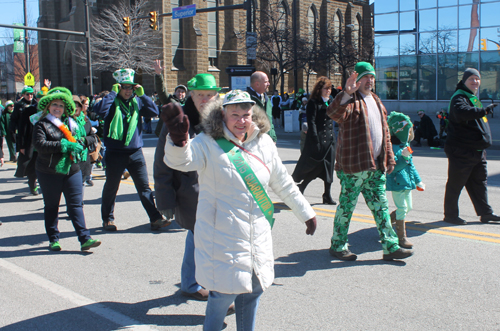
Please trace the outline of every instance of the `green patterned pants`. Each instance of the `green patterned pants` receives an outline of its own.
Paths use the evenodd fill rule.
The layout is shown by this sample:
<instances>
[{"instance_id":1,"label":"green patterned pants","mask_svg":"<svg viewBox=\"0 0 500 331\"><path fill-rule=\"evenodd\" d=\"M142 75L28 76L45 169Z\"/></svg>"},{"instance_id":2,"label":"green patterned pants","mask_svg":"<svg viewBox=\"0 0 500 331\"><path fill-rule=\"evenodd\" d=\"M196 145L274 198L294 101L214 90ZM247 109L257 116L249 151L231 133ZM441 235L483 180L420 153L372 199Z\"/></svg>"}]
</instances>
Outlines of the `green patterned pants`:
<instances>
[{"instance_id":1,"label":"green patterned pants","mask_svg":"<svg viewBox=\"0 0 500 331\"><path fill-rule=\"evenodd\" d=\"M351 174L346 174L342 171L337 171L337 175L341 183L341 191L334 221L333 235L331 239L331 248L335 251L340 251L347 250L348 232L351 219L354 210L360 193L362 193L367 205L371 211L376 223L380 238L384 254L391 253L399 249L399 244L397 236L391 225L388 207L388 202L385 191L386 177L382 171L379 170L375 171L367 171Z\"/></svg>"}]
</instances>

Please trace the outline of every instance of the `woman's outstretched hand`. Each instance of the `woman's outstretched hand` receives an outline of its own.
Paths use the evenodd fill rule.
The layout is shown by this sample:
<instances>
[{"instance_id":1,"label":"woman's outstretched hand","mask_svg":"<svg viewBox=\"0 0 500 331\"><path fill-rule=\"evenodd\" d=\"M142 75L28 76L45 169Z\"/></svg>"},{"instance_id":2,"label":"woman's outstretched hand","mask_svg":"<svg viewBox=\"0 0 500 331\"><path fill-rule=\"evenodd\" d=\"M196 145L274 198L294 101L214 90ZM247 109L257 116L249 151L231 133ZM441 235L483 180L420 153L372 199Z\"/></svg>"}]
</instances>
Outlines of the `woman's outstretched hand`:
<instances>
[{"instance_id":1,"label":"woman's outstretched hand","mask_svg":"<svg viewBox=\"0 0 500 331\"><path fill-rule=\"evenodd\" d=\"M171 139L176 146L184 147L189 139L189 121L188 117L184 113L181 106L178 103L172 102L162 107L161 118L167 127L170 135Z\"/></svg>"}]
</instances>

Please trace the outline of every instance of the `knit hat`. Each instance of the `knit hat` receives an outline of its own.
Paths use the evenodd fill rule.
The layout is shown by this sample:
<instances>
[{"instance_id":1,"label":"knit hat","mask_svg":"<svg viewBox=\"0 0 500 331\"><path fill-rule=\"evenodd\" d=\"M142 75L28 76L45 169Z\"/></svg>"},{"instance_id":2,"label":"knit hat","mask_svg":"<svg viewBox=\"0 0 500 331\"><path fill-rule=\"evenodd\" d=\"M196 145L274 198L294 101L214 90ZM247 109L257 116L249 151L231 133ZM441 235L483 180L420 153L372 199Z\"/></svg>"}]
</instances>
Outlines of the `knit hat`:
<instances>
[{"instance_id":1,"label":"knit hat","mask_svg":"<svg viewBox=\"0 0 500 331\"><path fill-rule=\"evenodd\" d=\"M479 71L473 68L467 68L464 72L463 74L462 81L463 82L465 83L468 78L473 75L475 75L479 77L480 80L481 78Z\"/></svg>"},{"instance_id":2,"label":"knit hat","mask_svg":"<svg viewBox=\"0 0 500 331\"><path fill-rule=\"evenodd\" d=\"M14 105L14 102L10 100L9 100L5 103L4 107L6 108L11 105Z\"/></svg>"},{"instance_id":3,"label":"knit hat","mask_svg":"<svg viewBox=\"0 0 500 331\"><path fill-rule=\"evenodd\" d=\"M387 120L391 136L395 136L403 143L407 143L409 138L409 134L410 130L413 126L412 122L408 116L402 113L396 112L391 112Z\"/></svg>"},{"instance_id":4,"label":"knit hat","mask_svg":"<svg viewBox=\"0 0 500 331\"><path fill-rule=\"evenodd\" d=\"M214 76L210 74L204 73L202 74L198 74L187 83L187 87L191 90L213 90L218 91L222 88L215 86L217 85Z\"/></svg>"},{"instance_id":5,"label":"knit hat","mask_svg":"<svg viewBox=\"0 0 500 331\"><path fill-rule=\"evenodd\" d=\"M370 63L366 62L358 62L355 66L354 70L358 73L358 76L356 82L357 82L364 76L368 74L370 74L376 77L376 74L374 68Z\"/></svg>"},{"instance_id":6,"label":"knit hat","mask_svg":"<svg viewBox=\"0 0 500 331\"><path fill-rule=\"evenodd\" d=\"M21 96L22 95L26 93L34 93L34 91L32 87L28 86L24 86L24 87L21 92Z\"/></svg>"},{"instance_id":7,"label":"knit hat","mask_svg":"<svg viewBox=\"0 0 500 331\"><path fill-rule=\"evenodd\" d=\"M66 88L62 87L55 87L48 91L47 95L41 98L38 103L38 109L42 111L48 112L47 106L54 100L60 100L64 102L65 106L65 113L69 116L73 115L76 107L72 97L72 93Z\"/></svg>"},{"instance_id":8,"label":"knit hat","mask_svg":"<svg viewBox=\"0 0 500 331\"><path fill-rule=\"evenodd\" d=\"M114 72L113 75L114 79L120 84L128 84L135 85L134 80L135 71L133 69L127 68L125 69L120 69Z\"/></svg>"},{"instance_id":9,"label":"knit hat","mask_svg":"<svg viewBox=\"0 0 500 331\"><path fill-rule=\"evenodd\" d=\"M188 90L186 86L184 85L179 85L175 87L174 92L178 90L177 89L181 88L185 90L187 92Z\"/></svg>"},{"instance_id":10,"label":"knit hat","mask_svg":"<svg viewBox=\"0 0 500 331\"><path fill-rule=\"evenodd\" d=\"M253 106L256 102L252 100L248 92L245 92L241 90L236 89L236 90L229 91L225 96L223 102L223 106L230 105L230 104L251 103Z\"/></svg>"}]
</instances>

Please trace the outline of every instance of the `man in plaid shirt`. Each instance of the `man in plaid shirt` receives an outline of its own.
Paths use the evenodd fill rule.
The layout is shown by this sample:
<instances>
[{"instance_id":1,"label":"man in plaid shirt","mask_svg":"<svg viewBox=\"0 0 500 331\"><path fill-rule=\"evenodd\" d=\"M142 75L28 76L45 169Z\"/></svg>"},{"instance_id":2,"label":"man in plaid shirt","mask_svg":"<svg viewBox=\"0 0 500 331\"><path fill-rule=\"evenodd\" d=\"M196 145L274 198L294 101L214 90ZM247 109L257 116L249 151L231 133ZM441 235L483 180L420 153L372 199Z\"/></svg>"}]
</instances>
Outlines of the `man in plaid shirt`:
<instances>
[{"instance_id":1,"label":"man in plaid shirt","mask_svg":"<svg viewBox=\"0 0 500 331\"><path fill-rule=\"evenodd\" d=\"M385 189L386 181L385 173L392 173L395 164L387 121L387 112L377 95L371 91L375 83L375 72L373 66L366 62L360 62L355 65L355 70L348 79L344 90L338 94L327 110L327 114L339 124L339 132L337 144L335 169L342 186L341 192L334 222L334 229L331 243L330 254L339 259L349 261L355 261L357 256L347 248L347 237L350 221L360 193L362 193L368 206L372 212L376 223L383 249L383 259L387 261L406 258L414 254L411 250L400 248L397 236L391 225Z\"/></svg>"}]
</instances>

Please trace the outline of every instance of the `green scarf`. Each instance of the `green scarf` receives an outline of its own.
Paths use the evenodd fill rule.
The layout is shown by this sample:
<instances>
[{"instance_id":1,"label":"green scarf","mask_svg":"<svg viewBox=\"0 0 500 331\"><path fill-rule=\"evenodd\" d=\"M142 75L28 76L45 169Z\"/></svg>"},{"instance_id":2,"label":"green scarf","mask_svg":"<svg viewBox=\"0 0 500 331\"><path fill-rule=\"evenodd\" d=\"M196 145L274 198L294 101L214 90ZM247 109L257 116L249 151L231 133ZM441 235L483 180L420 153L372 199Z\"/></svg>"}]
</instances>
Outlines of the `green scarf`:
<instances>
[{"instance_id":1,"label":"green scarf","mask_svg":"<svg viewBox=\"0 0 500 331\"><path fill-rule=\"evenodd\" d=\"M108 137L115 140L123 140L123 130L124 130L122 113L126 115L126 120L129 125L124 144L126 146L128 146L131 140L136 129L138 123L139 109L137 101L134 96L131 103L132 105L132 110L130 110L130 101L128 106L124 104L122 100L117 97L114 101L115 107L115 113L109 128Z\"/></svg>"},{"instance_id":2,"label":"green scarf","mask_svg":"<svg viewBox=\"0 0 500 331\"><path fill-rule=\"evenodd\" d=\"M450 100L448 112L450 113L451 109L451 100L457 95L463 95L467 97L475 107L481 108L483 107L481 102L477 96L473 94L468 92L461 89L457 89L453 95ZM482 118L484 122L487 122L487 117L485 116Z\"/></svg>"},{"instance_id":3,"label":"green scarf","mask_svg":"<svg viewBox=\"0 0 500 331\"><path fill-rule=\"evenodd\" d=\"M76 121L78 125L76 129L76 132L74 136L77 140L84 138L86 135L85 126L86 122L85 119L85 115L82 111L78 117L77 116ZM87 154L87 149L88 148L84 149L79 157L80 161L82 161L82 162L87 160L88 152Z\"/></svg>"}]
</instances>

